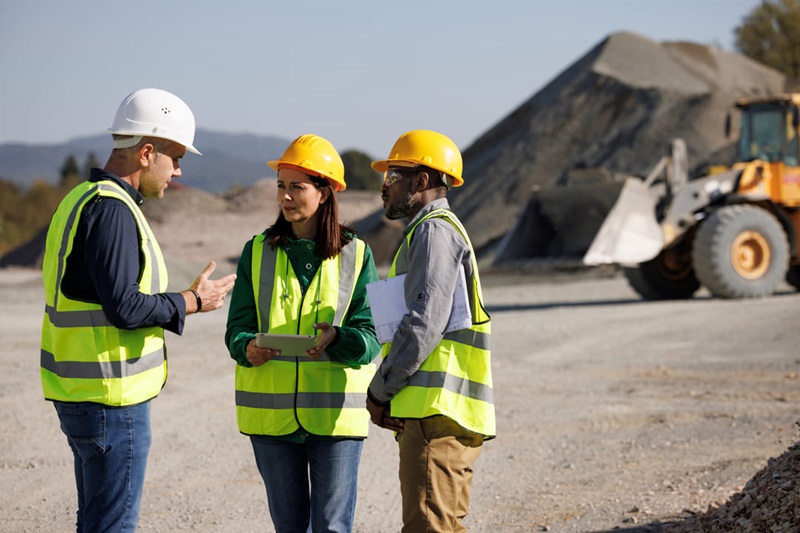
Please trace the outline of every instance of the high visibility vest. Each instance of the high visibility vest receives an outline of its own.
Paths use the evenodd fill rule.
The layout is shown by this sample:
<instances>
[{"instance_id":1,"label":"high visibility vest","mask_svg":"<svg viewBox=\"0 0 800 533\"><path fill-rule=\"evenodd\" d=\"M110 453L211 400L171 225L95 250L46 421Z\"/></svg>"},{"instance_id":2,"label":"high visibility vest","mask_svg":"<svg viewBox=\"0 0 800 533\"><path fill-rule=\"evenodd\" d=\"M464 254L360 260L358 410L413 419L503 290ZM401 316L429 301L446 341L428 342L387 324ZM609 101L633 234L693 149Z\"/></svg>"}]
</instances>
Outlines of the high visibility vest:
<instances>
[{"instance_id":1,"label":"high visibility vest","mask_svg":"<svg viewBox=\"0 0 800 533\"><path fill-rule=\"evenodd\" d=\"M44 396L48 400L71 402L92 402L113 406L134 405L157 396L166 381L167 365L163 331L162 327L150 327L131 330L118 329L109 322L100 304L73 300L62 293L61 285L81 214L85 206L97 195L120 200L129 208L137 224L142 257L144 261L138 289L145 294L164 292L167 286L167 269L159 246L142 212L125 190L112 181L83 182L72 190L61 203L53 216L48 232L43 265L43 277L46 300L41 339L40 372Z\"/></svg>"},{"instance_id":2,"label":"high visibility vest","mask_svg":"<svg viewBox=\"0 0 800 533\"><path fill-rule=\"evenodd\" d=\"M404 273L407 268L407 257L415 229L423 222L432 218L443 218L453 225L461 234L472 251L472 274L468 284L468 294L473 323L470 328L446 333L441 341L426 358L420 367L411 377L407 385L391 399L391 416L399 418L421 418L437 415L444 415L454 420L464 428L487 437L495 437L496 429L490 354L490 317L484 307L475 254L465 229L452 211L444 209L435 209L421 218L411 229L396 254L389 273L389 277ZM384 358L391 350L391 343L385 343L381 349Z\"/></svg>"},{"instance_id":3,"label":"high visibility vest","mask_svg":"<svg viewBox=\"0 0 800 533\"><path fill-rule=\"evenodd\" d=\"M237 421L241 432L250 435L286 436L302 428L312 434L326 436L366 437L370 416L365 408L366 392L375 370L374 363L355 367L332 360L324 353L317 361L308 357L279 356L260 366L249 368L237 364L235 373ZM358 277L362 271L366 247L363 241L354 239L344 247L338 256L323 261L304 294L285 251L281 249L272 250L263 234L254 238L252 258L252 282L257 311L259 331L277 334L315 334L313 323L327 322L334 326L341 326L347 313Z\"/></svg>"}]
</instances>

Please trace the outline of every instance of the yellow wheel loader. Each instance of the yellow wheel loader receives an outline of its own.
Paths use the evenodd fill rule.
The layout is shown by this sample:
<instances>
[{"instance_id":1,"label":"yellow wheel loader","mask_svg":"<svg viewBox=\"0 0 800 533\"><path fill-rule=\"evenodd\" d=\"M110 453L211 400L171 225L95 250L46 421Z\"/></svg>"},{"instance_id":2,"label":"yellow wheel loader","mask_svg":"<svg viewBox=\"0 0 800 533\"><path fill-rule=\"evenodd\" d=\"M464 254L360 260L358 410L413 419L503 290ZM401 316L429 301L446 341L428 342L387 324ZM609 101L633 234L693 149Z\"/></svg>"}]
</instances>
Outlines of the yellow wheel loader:
<instances>
[{"instance_id":1,"label":"yellow wheel loader","mask_svg":"<svg viewBox=\"0 0 800 533\"><path fill-rule=\"evenodd\" d=\"M632 288L644 298L653 300L690 298L702 285L717 297L730 298L760 297L773 294L782 279L800 290L800 258L797 251L800 234L800 148L798 141L800 93L761 98L741 99L734 104L740 113L740 128L736 161L731 167L712 167L707 175L689 180L685 142L675 139L669 152L644 179L632 177L626 179L619 197L599 229L583 259L589 265L620 263ZM726 121L726 133L730 133L731 115Z\"/></svg>"}]
</instances>

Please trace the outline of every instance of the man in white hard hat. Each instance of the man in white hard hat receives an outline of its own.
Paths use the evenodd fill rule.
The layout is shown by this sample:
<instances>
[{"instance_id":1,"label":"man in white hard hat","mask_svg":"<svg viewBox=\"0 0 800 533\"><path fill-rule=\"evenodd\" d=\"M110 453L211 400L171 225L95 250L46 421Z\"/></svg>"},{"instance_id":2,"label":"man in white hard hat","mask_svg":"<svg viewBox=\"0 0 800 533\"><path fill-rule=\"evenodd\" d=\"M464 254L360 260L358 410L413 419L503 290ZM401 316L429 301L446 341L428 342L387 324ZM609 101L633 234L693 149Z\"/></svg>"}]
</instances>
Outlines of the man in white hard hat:
<instances>
[{"instance_id":1,"label":"man in white hard hat","mask_svg":"<svg viewBox=\"0 0 800 533\"><path fill-rule=\"evenodd\" d=\"M133 532L136 528L150 442L150 402L164 386L167 375L164 329L181 335L186 315L220 309L236 275L210 280L215 264L212 260L186 291L167 292L167 270L161 250L139 206L145 198L161 198L171 179L182 176L179 162L187 150L199 154L193 143L196 123L189 107L175 95L159 89L141 89L129 95L119 107L110 130L113 135L113 149L104 169L92 169L89 179L75 187L60 204L52 218L48 232L43 267L46 302L41 341L41 380L45 399L53 401L63 431L73 452L78 501L77 532Z\"/></svg>"}]
</instances>

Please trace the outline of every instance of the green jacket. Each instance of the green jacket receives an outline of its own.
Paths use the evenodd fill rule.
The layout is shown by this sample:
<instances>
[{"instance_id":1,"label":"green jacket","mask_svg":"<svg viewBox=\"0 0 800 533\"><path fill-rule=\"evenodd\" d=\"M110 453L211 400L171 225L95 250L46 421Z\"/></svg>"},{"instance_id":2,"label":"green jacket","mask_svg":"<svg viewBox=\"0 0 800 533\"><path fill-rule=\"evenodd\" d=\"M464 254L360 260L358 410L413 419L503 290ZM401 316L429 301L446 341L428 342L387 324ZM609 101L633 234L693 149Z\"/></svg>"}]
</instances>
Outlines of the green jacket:
<instances>
[{"instance_id":1,"label":"green jacket","mask_svg":"<svg viewBox=\"0 0 800 533\"><path fill-rule=\"evenodd\" d=\"M366 284L379 280L370 247L367 245L364 260L364 270L357 280L349 314L345 317L344 326L336 328L338 334L336 339L326 350L332 359L354 366L370 363L380 352L380 346L375 335L375 330L366 290ZM253 366L246 360L246 346L259 330L252 280L251 264L253 242L251 238L244 246L237 268L237 278L233 289L229 311L225 339L230 355L238 364L248 367ZM303 290L307 289L322 260L314 254L314 242L306 239L301 239L290 242L285 248Z\"/></svg>"},{"instance_id":2,"label":"green jacket","mask_svg":"<svg viewBox=\"0 0 800 533\"><path fill-rule=\"evenodd\" d=\"M342 327L336 327L337 339L327 347L326 352L332 359L355 367L368 364L380 353L366 291L366 285L378 279L370 247L366 246L364 257L364 267L356 282L348 313ZM246 347L259 330L257 310L253 287L252 262L253 238L244 245L237 269L237 277L232 293L225 338L230 355L240 366L253 367L246 358ZM315 243L307 239L291 240L284 248L304 293L323 261L314 254ZM276 438L303 443L308 437L317 438L301 428L291 434Z\"/></svg>"}]
</instances>

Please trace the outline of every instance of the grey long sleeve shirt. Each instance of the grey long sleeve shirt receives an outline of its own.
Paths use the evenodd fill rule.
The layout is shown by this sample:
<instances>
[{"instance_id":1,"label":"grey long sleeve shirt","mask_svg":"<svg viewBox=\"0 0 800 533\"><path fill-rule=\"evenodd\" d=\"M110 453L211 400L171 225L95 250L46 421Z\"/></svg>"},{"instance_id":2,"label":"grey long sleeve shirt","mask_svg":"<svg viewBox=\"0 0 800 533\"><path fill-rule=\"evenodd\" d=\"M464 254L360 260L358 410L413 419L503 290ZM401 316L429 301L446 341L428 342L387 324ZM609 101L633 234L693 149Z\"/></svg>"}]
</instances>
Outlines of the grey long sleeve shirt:
<instances>
[{"instance_id":1,"label":"grey long sleeve shirt","mask_svg":"<svg viewBox=\"0 0 800 533\"><path fill-rule=\"evenodd\" d=\"M404 285L404 292L408 313L404 315L393 338L390 351L383 360L370 385L370 391L377 400L389 401L403 388L433 350L442 340L450 315L459 267L464 266L466 278L470 279L472 273L471 250L458 230L449 221L439 218L433 218L421 223L414 232L410 247L396 259L396 275L407 273ZM409 223L404 233L405 237L417 221L434 209L444 208L449 210L449 203L443 198L425 205Z\"/></svg>"}]
</instances>

